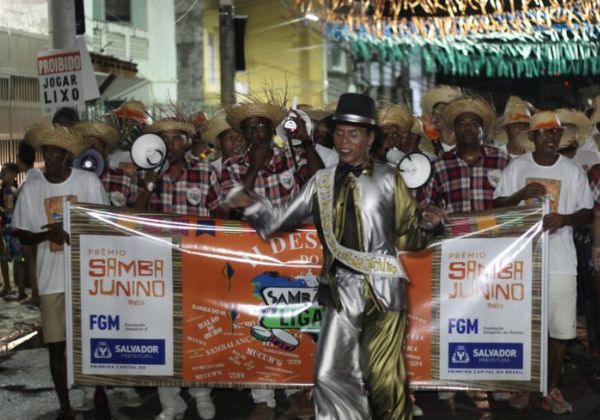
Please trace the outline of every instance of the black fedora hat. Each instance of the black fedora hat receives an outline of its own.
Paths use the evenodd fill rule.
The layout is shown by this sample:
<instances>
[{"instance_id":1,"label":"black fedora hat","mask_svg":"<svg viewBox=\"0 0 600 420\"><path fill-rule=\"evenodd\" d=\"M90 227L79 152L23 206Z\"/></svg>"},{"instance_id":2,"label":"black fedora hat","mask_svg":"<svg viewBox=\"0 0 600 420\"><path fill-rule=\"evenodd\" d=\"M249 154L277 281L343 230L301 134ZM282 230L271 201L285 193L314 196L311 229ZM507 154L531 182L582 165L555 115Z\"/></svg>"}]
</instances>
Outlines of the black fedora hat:
<instances>
[{"instance_id":1,"label":"black fedora hat","mask_svg":"<svg viewBox=\"0 0 600 420\"><path fill-rule=\"evenodd\" d=\"M375 102L369 97L363 94L351 93L345 93L340 96L337 104L335 112L324 120L328 128L332 130L335 125L340 124L354 125L377 128L377 120Z\"/></svg>"}]
</instances>

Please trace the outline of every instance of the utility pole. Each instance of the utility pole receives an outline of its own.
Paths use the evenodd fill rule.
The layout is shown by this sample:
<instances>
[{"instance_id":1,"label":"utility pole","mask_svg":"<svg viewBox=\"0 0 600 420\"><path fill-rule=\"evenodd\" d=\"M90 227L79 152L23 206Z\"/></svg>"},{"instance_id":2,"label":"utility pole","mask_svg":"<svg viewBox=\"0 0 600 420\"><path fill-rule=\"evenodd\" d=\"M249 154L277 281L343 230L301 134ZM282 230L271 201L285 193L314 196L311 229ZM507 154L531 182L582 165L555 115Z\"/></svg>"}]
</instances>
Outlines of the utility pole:
<instances>
[{"instance_id":1,"label":"utility pole","mask_svg":"<svg viewBox=\"0 0 600 420\"><path fill-rule=\"evenodd\" d=\"M48 0L49 33L50 43L50 49L54 50L67 49L73 47L75 42L76 34L75 0Z\"/></svg>"},{"instance_id":2,"label":"utility pole","mask_svg":"<svg viewBox=\"0 0 600 420\"><path fill-rule=\"evenodd\" d=\"M235 49L234 26L234 9L233 0L219 0L219 17L220 39L220 65L221 87L221 102L223 106L231 105L235 103L235 89L234 85L235 73Z\"/></svg>"}]
</instances>

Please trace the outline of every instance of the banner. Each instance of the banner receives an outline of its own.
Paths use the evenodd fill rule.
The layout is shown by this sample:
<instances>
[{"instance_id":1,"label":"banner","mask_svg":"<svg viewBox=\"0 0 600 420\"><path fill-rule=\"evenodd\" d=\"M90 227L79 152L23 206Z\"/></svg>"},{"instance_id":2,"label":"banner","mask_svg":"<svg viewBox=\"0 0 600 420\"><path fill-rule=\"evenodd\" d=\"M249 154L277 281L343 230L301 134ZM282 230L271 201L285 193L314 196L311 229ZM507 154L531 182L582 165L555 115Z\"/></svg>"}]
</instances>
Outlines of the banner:
<instances>
[{"instance_id":1,"label":"banner","mask_svg":"<svg viewBox=\"0 0 600 420\"><path fill-rule=\"evenodd\" d=\"M149 375L173 375L173 323L172 246L170 238L162 238L164 244L157 244L144 237L132 237L93 235L80 235L81 292L82 372L86 374Z\"/></svg>"},{"instance_id":2,"label":"banner","mask_svg":"<svg viewBox=\"0 0 600 420\"><path fill-rule=\"evenodd\" d=\"M480 238L444 242L441 247L440 340L440 379L522 380L527 382L531 377L531 289L533 273L532 261L532 243L522 244L511 238Z\"/></svg>"},{"instance_id":3,"label":"banner","mask_svg":"<svg viewBox=\"0 0 600 420\"><path fill-rule=\"evenodd\" d=\"M322 260L322 246L312 225L262 240L248 224L236 221L146 213L133 213L104 207L73 205L70 210L71 244L72 333L69 340L72 379L78 384L195 385L223 387L273 387L310 386L317 343L324 309L317 303L316 292ZM530 208L451 216L444 238L437 239L426 251L400 254L408 276L408 327L403 348L411 387L418 389L542 390L544 341L541 329L542 294L541 209ZM112 262L110 252L120 257Z\"/></svg>"}]
</instances>

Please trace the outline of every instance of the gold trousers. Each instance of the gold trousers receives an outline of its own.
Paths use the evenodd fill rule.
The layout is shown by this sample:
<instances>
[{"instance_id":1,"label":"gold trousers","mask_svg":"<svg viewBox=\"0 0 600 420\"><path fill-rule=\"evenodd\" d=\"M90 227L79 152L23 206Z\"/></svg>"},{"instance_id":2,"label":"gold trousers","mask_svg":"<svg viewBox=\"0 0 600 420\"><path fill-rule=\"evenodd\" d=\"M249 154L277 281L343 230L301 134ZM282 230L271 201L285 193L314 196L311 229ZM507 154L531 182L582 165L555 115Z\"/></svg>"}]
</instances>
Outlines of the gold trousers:
<instances>
[{"instance_id":1,"label":"gold trousers","mask_svg":"<svg viewBox=\"0 0 600 420\"><path fill-rule=\"evenodd\" d=\"M338 268L335 280L335 284L342 308L339 312L330 306L326 309L318 344L314 378L315 386L314 390L316 418L325 420L412 419L412 409L406 379L402 350L402 345L406 320L405 312L390 311L384 312L378 311L366 287L364 276Z\"/></svg>"}]
</instances>

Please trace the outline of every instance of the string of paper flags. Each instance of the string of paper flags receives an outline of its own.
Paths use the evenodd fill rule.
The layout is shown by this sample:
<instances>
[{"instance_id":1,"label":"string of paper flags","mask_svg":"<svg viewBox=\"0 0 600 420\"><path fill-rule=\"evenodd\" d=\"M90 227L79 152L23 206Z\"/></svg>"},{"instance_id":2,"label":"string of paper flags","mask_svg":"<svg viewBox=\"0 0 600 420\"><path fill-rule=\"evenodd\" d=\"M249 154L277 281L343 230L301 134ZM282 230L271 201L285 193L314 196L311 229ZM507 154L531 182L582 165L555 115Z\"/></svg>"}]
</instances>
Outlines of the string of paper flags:
<instances>
[{"instance_id":1,"label":"string of paper flags","mask_svg":"<svg viewBox=\"0 0 600 420\"><path fill-rule=\"evenodd\" d=\"M569 1L563 0L523 1L516 5L511 1L490 0L450 1L424 0L351 1L347 0L294 0L303 13L317 13L324 19L323 32L333 42L346 42L354 56L360 60L405 61L417 54L422 55L426 71L464 76L515 77L533 77L562 74L579 75L600 75L600 0ZM410 15L416 13L438 13L434 16ZM440 12L445 12L446 16L439 16Z\"/></svg>"}]
</instances>

